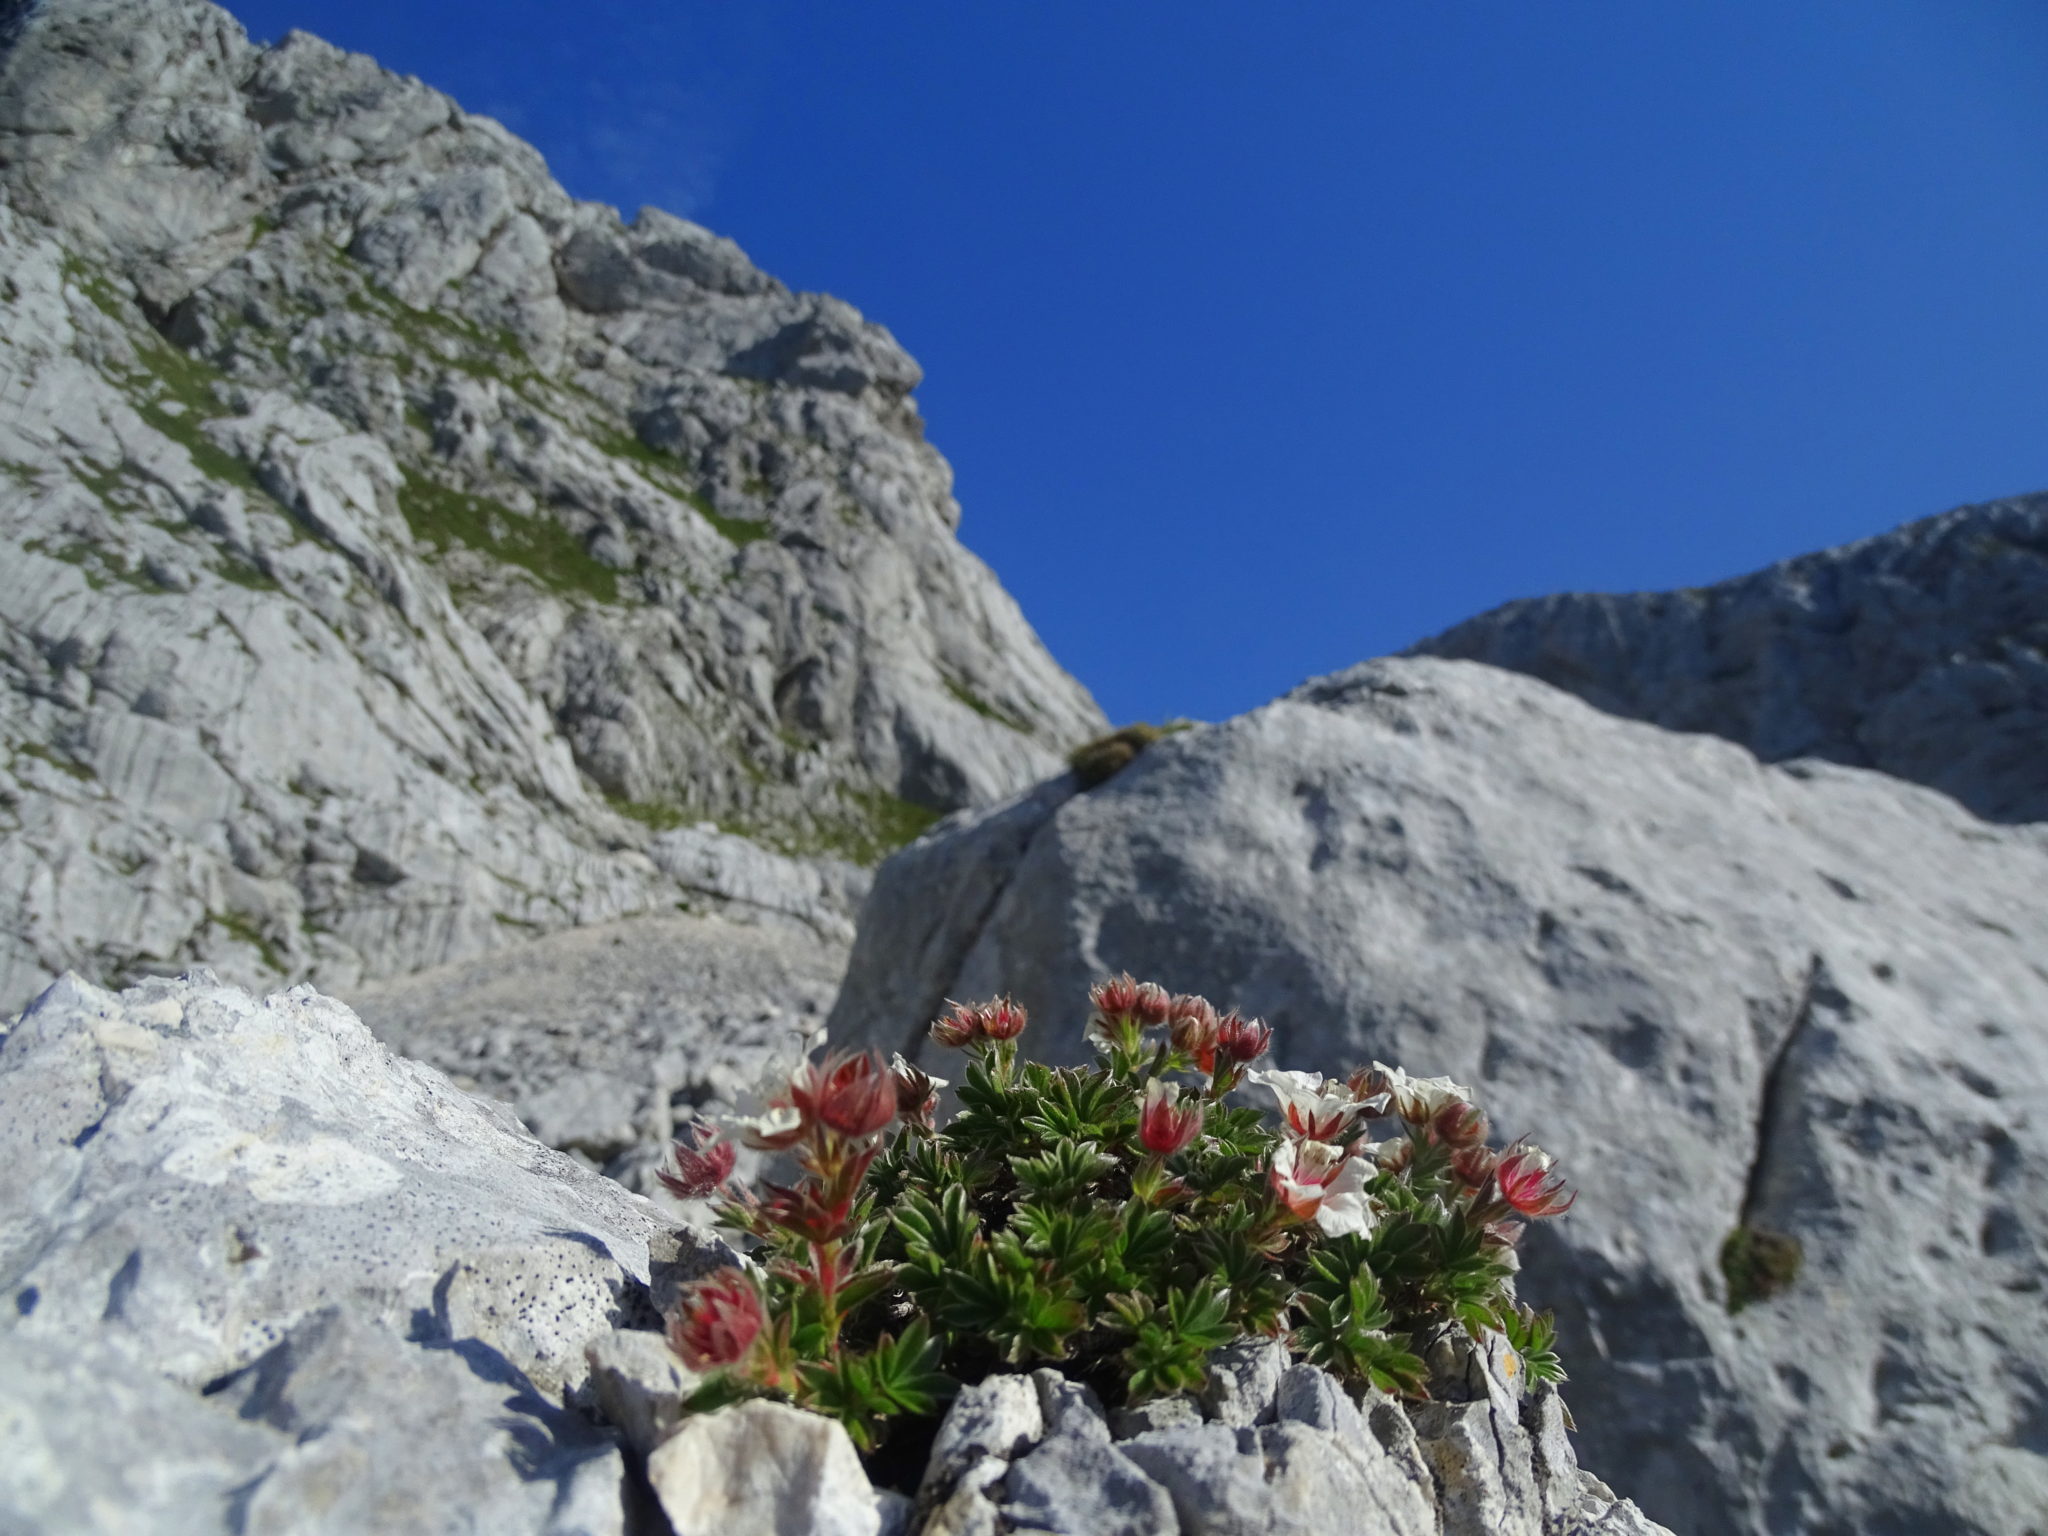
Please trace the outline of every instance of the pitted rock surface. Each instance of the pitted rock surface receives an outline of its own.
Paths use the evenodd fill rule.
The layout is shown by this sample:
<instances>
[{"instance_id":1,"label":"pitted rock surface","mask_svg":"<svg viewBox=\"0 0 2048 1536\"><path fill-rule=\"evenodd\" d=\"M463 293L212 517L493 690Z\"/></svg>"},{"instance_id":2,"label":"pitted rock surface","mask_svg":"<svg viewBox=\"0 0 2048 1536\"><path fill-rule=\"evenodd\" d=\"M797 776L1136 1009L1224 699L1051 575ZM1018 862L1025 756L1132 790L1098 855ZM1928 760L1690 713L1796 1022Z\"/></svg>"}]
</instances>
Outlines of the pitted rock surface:
<instances>
[{"instance_id":1,"label":"pitted rock surface","mask_svg":"<svg viewBox=\"0 0 2048 1536\"><path fill-rule=\"evenodd\" d=\"M9 9L0 60L0 738L0 1011L13 1011L66 967L109 982L204 961L245 982L309 977L332 989L475 956L543 932L671 909L704 893L846 923L845 858L868 862L937 813L993 800L1047 775L1102 719L954 532L960 512L910 396L920 372L887 332L835 298L790 292L711 231L650 209L632 219L567 197L530 147L427 87L299 32L265 48L204 0L49 0ZM817 864L778 870L657 835L707 819Z\"/></svg>"},{"instance_id":2,"label":"pitted rock surface","mask_svg":"<svg viewBox=\"0 0 2048 1536\"><path fill-rule=\"evenodd\" d=\"M2048 1211L2048 827L1987 825L1936 792L1873 772L1811 761L1771 767L1732 743L1615 718L1541 682L1470 662L1417 658L1360 664L1232 721L1168 737L1093 791L1067 779L951 823L881 868L827 1032L836 1043L916 1050L948 1074L923 1032L928 1000L1013 992L1034 1017L1024 1045L1049 1059L1081 1059L1088 984L1124 968L1269 1020L1279 1066L1341 1072L1376 1057L1471 1085L1503 1138L1527 1133L1560 1157L1579 1204L1525 1240L1522 1295L1557 1310L1588 1462L1651 1515L1684 1534L1896 1529L2018 1536L2048 1507L2048 1445L2039 1433L2048 1350L2037 1327ZM1791 1239L1804 1257L1791 1284L1732 1313L1722 1245L1738 1228Z\"/></svg>"},{"instance_id":3,"label":"pitted rock surface","mask_svg":"<svg viewBox=\"0 0 2048 1536\"><path fill-rule=\"evenodd\" d=\"M564 1402L586 1384L590 1344L649 1320L650 1239L672 1256L676 1240L651 1205L533 1140L500 1108L462 1093L432 1069L392 1056L344 1006L304 988L263 1000L206 979L154 981L116 995L68 977L41 996L0 1043L0 1148L12 1173L1 1196L0 1420L14 1426L0 1471L0 1527L51 1532L146 1529L260 1532L474 1528L597 1535L622 1531L625 1469L616 1439ZM723 1245L684 1233L708 1263Z\"/></svg>"}]
</instances>

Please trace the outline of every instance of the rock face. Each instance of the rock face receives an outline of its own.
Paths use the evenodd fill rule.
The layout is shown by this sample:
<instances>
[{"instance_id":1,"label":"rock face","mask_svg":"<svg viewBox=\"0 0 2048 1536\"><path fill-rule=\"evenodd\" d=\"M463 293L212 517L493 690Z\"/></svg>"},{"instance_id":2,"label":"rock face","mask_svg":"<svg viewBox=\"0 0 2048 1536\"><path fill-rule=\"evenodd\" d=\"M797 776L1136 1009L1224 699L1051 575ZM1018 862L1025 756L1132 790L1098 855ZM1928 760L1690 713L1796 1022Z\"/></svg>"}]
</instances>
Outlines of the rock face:
<instances>
[{"instance_id":1,"label":"rock face","mask_svg":"<svg viewBox=\"0 0 2048 1536\"><path fill-rule=\"evenodd\" d=\"M1866 540L1781 563L1739 580L1669 594L1563 594L1504 605L1414 647L1414 653L1483 661L1540 678L1608 711L1683 731L1710 732L1743 744L1768 762L1808 756L1875 769L1942 790L1988 820L2048 821L2048 560L2048 497L2033 496L1960 509Z\"/></svg>"},{"instance_id":2,"label":"rock face","mask_svg":"<svg viewBox=\"0 0 2048 1536\"><path fill-rule=\"evenodd\" d=\"M115 979L203 957L244 978L314 977L333 987L452 961L540 932L668 908L695 888L655 847L655 830L708 818L782 851L870 861L939 812L995 799L1055 770L1062 748L1102 727L1093 702L1051 660L987 570L957 543L947 465L924 441L911 393L920 374L889 334L834 298L788 292L723 238L651 209L631 221L564 195L533 150L430 89L299 33L265 49L201 0L47 0L8 8L0 62L0 796L0 1011L17 1007L64 966Z\"/></svg>"},{"instance_id":3,"label":"rock face","mask_svg":"<svg viewBox=\"0 0 2048 1536\"><path fill-rule=\"evenodd\" d=\"M391 1056L343 1006L303 988L263 1001L205 980L152 982L115 996L69 978L42 995L0 1045L0 1142L11 1174L0 1194L0 1412L9 1448L0 1465L0 1527L12 1531L346 1532L472 1530L622 1534L629 1491L617 1438L568 1404L589 1374L585 1347L624 1323L651 1323L649 1281L717 1261L711 1240L666 1236L650 1205L535 1141L499 1110L458 1091L435 1071Z\"/></svg>"},{"instance_id":4,"label":"rock face","mask_svg":"<svg viewBox=\"0 0 2048 1536\"><path fill-rule=\"evenodd\" d=\"M1375 1056L1471 1084L1503 1133L1538 1137L1583 1192L1574 1212L1536 1228L1526 1245L1523 1295L1558 1310L1586 1459L1679 1533L1903 1531L2019 1535L2048 1510L2047 1353L2039 1328L2048 1216L2048 827L1985 825L1933 791L1825 762L1768 767L1737 746L1604 715L1545 684L1472 663L1416 658L1361 664L1230 722L1167 738L1096 790L1058 781L995 810L961 815L881 868L828 1030L834 1041L935 1054L920 1032L939 999L1013 991L1035 1014L1026 1042L1046 1057L1078 1059L1089 980L1125 968L1266 1017L1280 1065L1337 1072Z\"/></svg>"}]
</instances>

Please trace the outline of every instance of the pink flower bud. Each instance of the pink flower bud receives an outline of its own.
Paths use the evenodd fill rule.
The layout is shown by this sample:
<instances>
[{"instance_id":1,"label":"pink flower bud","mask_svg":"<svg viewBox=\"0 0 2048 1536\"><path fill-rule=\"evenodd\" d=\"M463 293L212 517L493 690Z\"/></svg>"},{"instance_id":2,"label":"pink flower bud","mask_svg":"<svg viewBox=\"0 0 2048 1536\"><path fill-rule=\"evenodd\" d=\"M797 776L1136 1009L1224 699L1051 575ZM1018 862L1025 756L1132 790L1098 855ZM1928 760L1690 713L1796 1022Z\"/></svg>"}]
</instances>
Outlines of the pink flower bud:
<instances>
[{"instance_id":1,"label":"pink flower bud","mask_svg":"<svg viewBox=\"0 0 2048 1536\"><path fill-rule=\"evenodd\" d=\"M1201 1133L1205 1111L1199 1099L1181 1105L1178 1087L1156 1078L1148 1083L1139 1123L1139 1139L1147 1150L1161 1157L1174 1155L1186 1149Z\"/></svg>"},{"instance_id":2,"label":"pink flower bud","mask_svg":"<svg viewBox=\"0 0 2048 1536\"><path fill-rule=\"evenodd\" d=\"M845 1137L858 1139L878 1133L894 1120L897 1106L895 1080L877 1052L865 1052L849 1056L833 1055L820 1064L805 1064L791 1084L790 1099L808 1123L816 1122Z\"/></svg>"},{"instance_id":3,"label":"pink flower bud","mask_svg":"<svg viewBox=\"0 0 2048 1536\"><path fill-rule=\"evenodd\" d=\"M978 1016L981 1032L986 1038L1001 1041L1013 1039L1023 1031L1028 1021L1027 1010L1007 997L998 997L979 1007Z\"/></svg>"},{"instance_id":4,"label":"pink flower bud","mask_svg":"<svg viewBox=\"0 0 2048 1536\"><path fill-rule=\"evenodd\" d=\"M1494 1173L1501 1200L1521 1214L1534 1220L1562 1214L1575 1202L1577 1192L1568 1192L1563 1179L1552 1171L1553 1159L1541 1150L1518 1141L1503 1154Z\"/></svg>"},{"instance_id":5,"label":"pink flower bud","mask_svg":"<svg viewBox=\"0 0 2048 1536\"><path fill-rule=\"evenodd\" d=\"M929 1037L940 1046L955 1049L964 1047L981 1037L980 1011L976 1008L958 1003L950 1003L952 1012L930 1024Z\"/></svg>"},{"instance_id":6,"label":"pink flower bud","mask_svg":"<svg viewBox=\"0 0 2048 1536\"><path fill-rule=\"evenodd\" d=\"M673 1142L670 1156L676 1168L672 1174L666 1166L657 1170L658 1180L672 1194L681 1199L705 1198L721 1188L734 1170L737 1148L709 1127L699 1125L694 1132L695 1146L687 1146L680 1140Z\"/></svg>"},{"instance_id":7,"label":"pink flower bud","mask_svg":"<svg viewBox=\"0 0 2048 1536\"><path fill-rule=\"evenodd\" d=\"M1219 1020L1215 1009L1206 999L1193 995L1177 995L1172 1000L1172 1010L1168 1025L1173 1048L1192 1058L1200 1069L1206 1072L1213 1069L1218 1040Z\"/></svg>"},{"instance_id":8,"label":"pink flower bud","mask_svg":"<svg viewBox=\"0 0 2048 1536\"><path fill-rule=\"evenodd\" d=\"M759 1292L746 1275L736 1268L725 1268L687 1288L668 1329L669 1343L692 1371L705 1371L738 1363L746 1356L764 1326L765 1316Z\"/></svg>"},{"instance_id":9,"label":"pink flower bud","mask_svg":"<svg viewBox=\"0 0 2048 1536\"><path fill-rule=\"evenodd\" d=\"M1468 1102L1453 1099L1444 1103L1430 1118L1430 1136L1438 1142L1453 1148L1465 1148L1479 1145L1485 1141L1488 1129L1487 1118L1481 1110Z\"/></svg>"},{"instance_id":10,"label":"pink flower bud","mask_svg":"<svg viewBox=\"0 0 2048 1536\"><path fill-rule=\"evenodd\" d=\"M1272 1038L1272 1029L1257 1019L1247 1021L1234 1011L1219 1020L1216 1049L1228 1060L1241 1066L1257 1060L1267 1052Z\"/></svg>"}]
</instances>

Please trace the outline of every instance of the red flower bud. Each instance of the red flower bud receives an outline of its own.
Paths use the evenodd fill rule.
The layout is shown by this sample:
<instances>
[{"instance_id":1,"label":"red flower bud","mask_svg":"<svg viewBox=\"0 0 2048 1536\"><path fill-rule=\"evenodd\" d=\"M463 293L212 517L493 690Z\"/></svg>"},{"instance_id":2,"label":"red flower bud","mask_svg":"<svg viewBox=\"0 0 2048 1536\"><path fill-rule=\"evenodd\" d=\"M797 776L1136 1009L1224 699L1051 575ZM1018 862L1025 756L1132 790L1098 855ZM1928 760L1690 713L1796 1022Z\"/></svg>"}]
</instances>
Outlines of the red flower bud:
<instances>
[{"instance_id":1,"label":"red flower bud","mask_svg":"<svg viewBox=\"0 0 2048 1536\"><path fill-rule=\"evenodd\" d=\"M657 1178L670 1193L681 1199L704 1198L717 1191L731 1175L735 1165L737 1148L709 1127L699 1125L694 1132L694 1148L677 1139L670 1150L675 1172L665 1167L657 1169Z\"/></svg>"},{"instance_id":2,"label":"red flower bud","mask_svg":"<svg viewBox=\"0 0 2048 1536\"><path fill-rule=\"evenodd\" d=\"M1189 1055L1204 1072L1213 1070L1220 1022L1215 1009L1205 998L1192 995L1178 995L1173 998L1168 1026L1174 1050Z\"/></svg>"},{"instance_id":3,"label":"red flower bud","mask_svg":"<svg viewBox=\"0 0 2048 1536\"><path fill-rule=\"evenodd\" d=\"M1430 1136L1441 1144L1456 1148L1465 1148L1479 1145L1485 1141L1488 1129L1487 1117L1476 1106L1461 1100L1450 1100L1440 1107L1430 1119Z\"/></svg>"},{"instance_id":4,"label":"red flower bud","mask_svg":"<svg viewBox=\"0 0 2048 1536\"><path fill-rule=\"evenodd\" d=\"M1493 1175L1499 1160L1499 1155L1481 1144L1460 1148L1453 1153L1451 1163L1452 1170L1466 1187L1473 1190L1481 1189Z\"/></svg>"},{"instance_id":5,"label":"red flower bud","mask_svg":"<svg viewBox=\"0 0 2048 1536\"><path fill-rule=\"evenodd\" d=\"M891 1071L894 1081L898 1114L904 1121L929 1128L936 1108L939 1089L945 1085L944 1081L933 1077L909 1062L899 1053L892 1060Z\"/></svg>"},{"instance_id":6,"label":"red flower bud","mask_svg":"<svg viewBox=\"0 0 2048 1536\"><path fill-rule=\"evenodd\" d=\"M929 1035L934 1042L944 1047L956 1049L966 1046L981 1036L980 1010L960 1003L950 1003L951 1013L931 1023Z\"/></svg>"},{"instance_id":7,"label":"red flower bud","mask_svg":"<svg viewBox=\"0 0 2048 1536\"><path fill-rule=\"evenodd\" d=\"M1146 1149L1162 1157L1174 1155L1186 1149L1199 1135L1203 1125L1204 1109L1199 1099L1181 1105L1177 1087L1156 1078L1148 1083L1139 1124L1139 1138Z\"/></svg>"},{"instance_id":8,"label":"red flower bud","mask_svg":"<svg viewBox=\"0 0 2048 1536\"><path fill-rule=\"evenodd\" d=\"M1173 1012L1173 997L1162 986L1152 982L1138 984L1133 1015L1144 1029L1158 1028L1167 1024Z\"/></svg>"},{"instance_id":9,"label":"red flower bud","mask_svg":"<svg viewBox=\"0 0 2048 1536\"><path fill-rule=\"evenodd\" d=\"M1496 1182L1502 1200L1522 1215L1537 1219L1563 1214L1575 1201L1577 1192L1568 1192L1563 1179L1552 1171L1553 1159L1541 1150L1518 1141L1503 1154L1495 1173Z\"/></svg>"},{"instance_id":10,"label":"red flower bud","mask_svg":"<svg viewBox=\"0 0 2048 1536\"><path fill-rule=\"evenodd\" d=\"M1240 1066L1256 1060L1265 1054L1271 1044L1272 1030L1258 1019L1247 1021L1233 1011L1218 1021L1217 1050L1227 1059Z\"/></svg>"},{"instance_id":11,"label":"red flower bud","mask_svg":"<svg viewBox=\"0 0 2048 1536\"><path fill-rule=\"evenodd\" d=\"M765 1316L759 1292L749 1278L737 1268L725 1268L687 1288L668 1329L669 1343L692 1371L704 1371L735 1364L745 1357L764 1326Z\"/></svg>"},{"instance_id":12,"label":"red flower bud","mask_svg":"<svg viewBox=\"0 0 2048 1536\"><path fill-rule=\"evenodd\" d=\"M856 1055L828 1057L822 1064L805 1064L790 1087L790 1100L808 1123L817 1122L844 1137L859 1139L880 1132L895 1119L897 1103L895 1081L878 1052L864 1052Z\"/></svg>"},{"instance_id":13,"label":"red flower bud","mask_svg":"<svg viewBox=\"0 0 2048 1536\"><path fill-rule=\"evenodd\" d=\"M1013 1039L1023 1031L1028 1021L1027 1010L1007 997L999 997L981 1006L977 1013L982 1034L991 1040L1004 1041Z\"/></svg>"}]
</instances>

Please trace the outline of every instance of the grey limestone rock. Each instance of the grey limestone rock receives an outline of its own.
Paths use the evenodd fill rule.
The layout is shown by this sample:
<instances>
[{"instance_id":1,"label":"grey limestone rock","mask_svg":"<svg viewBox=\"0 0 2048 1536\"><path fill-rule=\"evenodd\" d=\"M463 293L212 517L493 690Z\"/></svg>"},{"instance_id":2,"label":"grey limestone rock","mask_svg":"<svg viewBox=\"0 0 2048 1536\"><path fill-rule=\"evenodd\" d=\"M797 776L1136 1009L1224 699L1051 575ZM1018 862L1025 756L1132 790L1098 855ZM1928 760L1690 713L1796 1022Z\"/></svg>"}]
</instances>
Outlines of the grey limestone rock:
<instances>
[{"instance_id":1,"label":"grey limestone rock","mask_svg":"<svg viewBox=\"0 0 2048 1536\"><path fill-rule=\"evenodd\" d=\"M661 1333L640 1329L615 1329L585 1345L585 1356L589 1369L587 1387L605 1421L615 1427L628 1447L644 1457L680 1423L680 1402L699 1386L699 1379L682 1364Z\"/></svg>"},{"instance_id":2,"label":"grey limestone rock","mask_svg":"<svg viewBox=\"0 0 2048 1536\"><path fill-rule=\"evenodd\" d=\"M1988 825L1924 787L1829 763L1768 766L1734 744L1612 717L1538 681L1466 662L1417 657L1355 666L1233 721L1170 737L1093 791L1042 791L953 823L880 871L828 1033L837 1043L917 1044L921 998L1013 992L1034 1015L1026 1044L1049 1058L1080 1059L1087 984L1126 967L1273 1023L1278 1065L1339 1072L1375 1056L1472 1085L1505 1137L1527 1132L1560 1157L1579 1205L1524 1241L1522 1293L1558 1310L1586 1461L1653 1516L1684 1534L1888 1529L2014 1536L2048 1506L2048 1449L2037 1430L2048 1358L2035 1325L2048 1223L2042 1108L2048 1098L2048 828ZM1722 1248L1735 1232L1775 1233L1804 1258L1788 1286L1731 1296ZM929 900L933 872L993 870L973 903Z\"/></svg>"},{"instance_id":3,"label":"grey limestone rock","mask_svg":"<svg viewBox=\"0 0 2048 1536\"><path fill-rule=\"evenodd\" d=\"M919 371L886 331L835 298L789 292L720 236L651 209L633 219L568 198L530 147L427 87L299 32L264 47L204 0L50 0L18 8L0 50L0 550L0 1010L13 1010L67 966L111 982L204 960L243 981L309 978L343 988L489 952L540 933L704 903L796 915L842 943L861 877L850 872L942 812L989 802L1045 776L1102 718L954 533L960 512L910 396ZM706 819L760 844L691 830Z\"/></svg>"},{"instance_id":4,"label":"grey limestone rock","mask_svg":"<svg viewBox=\"0 0 2048 1536\"><path fill-rule=\"evenodd\" d=\"M211 980L154 981L116 995L67 977L41 996L0 1043L0 1142L13 1173L0 1197L0 1277L10 1300L0 1323L0 1414L27 1436L0 1466L0 1525L51 1531L154 1528L257 1532L491 1528L569 1533L621 1532L624 1466L616 1439L565 1403L591 1373L587 1350L625 1323L650 1321L651 1241L678 1267L683 1245L715 1263L716 1240L668 1232L652 1206L534 1141L502 1109L463 1094L432 1069L394 1057L341 1005L303 988L262 1001ZM114 1476L72 1459L93 1441L123 1450Z\"/></svg>"},{"instance_id":5,"label":"grey limestone rock","mask_svg":"<svg viewBox=\"0 0 2048 1536\"><path fill-rule=\"evenodd\" d=\"M882 1507L843 1428L836 1421L768 1400L756 1400L688 1419L648 1459L648 1476L675 1536L881 1536Z\"/></svg>"},{"instance_id":6,"label":"grey limestone rock","mask_svg":"<svg viewBox=\"0 0 2048 1536\"><path fill-rule=\"evenodd\" d=\"M1207 1383L1200 1397L1209 1418L1235 1428L1272 1422L1278 1388L1291 1363L1285 1346L1274 1340L1249 1340L1223 1347L1210 1355Z\"/></svg>"},{"instance_id":7,"label":"grey limestone rock","mask_svg":"<svg viewBox=\"0 0 2048 1536\"><path fill-rule=\"evenodd\" d=\"M1605 710L1684 731L1710 732L1745 745L1766 761L1811 757L1871 768L1937 788L1989 820L2048 821L2048 618L2048 497L2028 496L1958 509L1866 540L1788 560L1738 579L1672 593L1562 594L1506 604L1419 644L1413 653L1482 661L1538 677Z\"/></svg>"}]
</instances>

